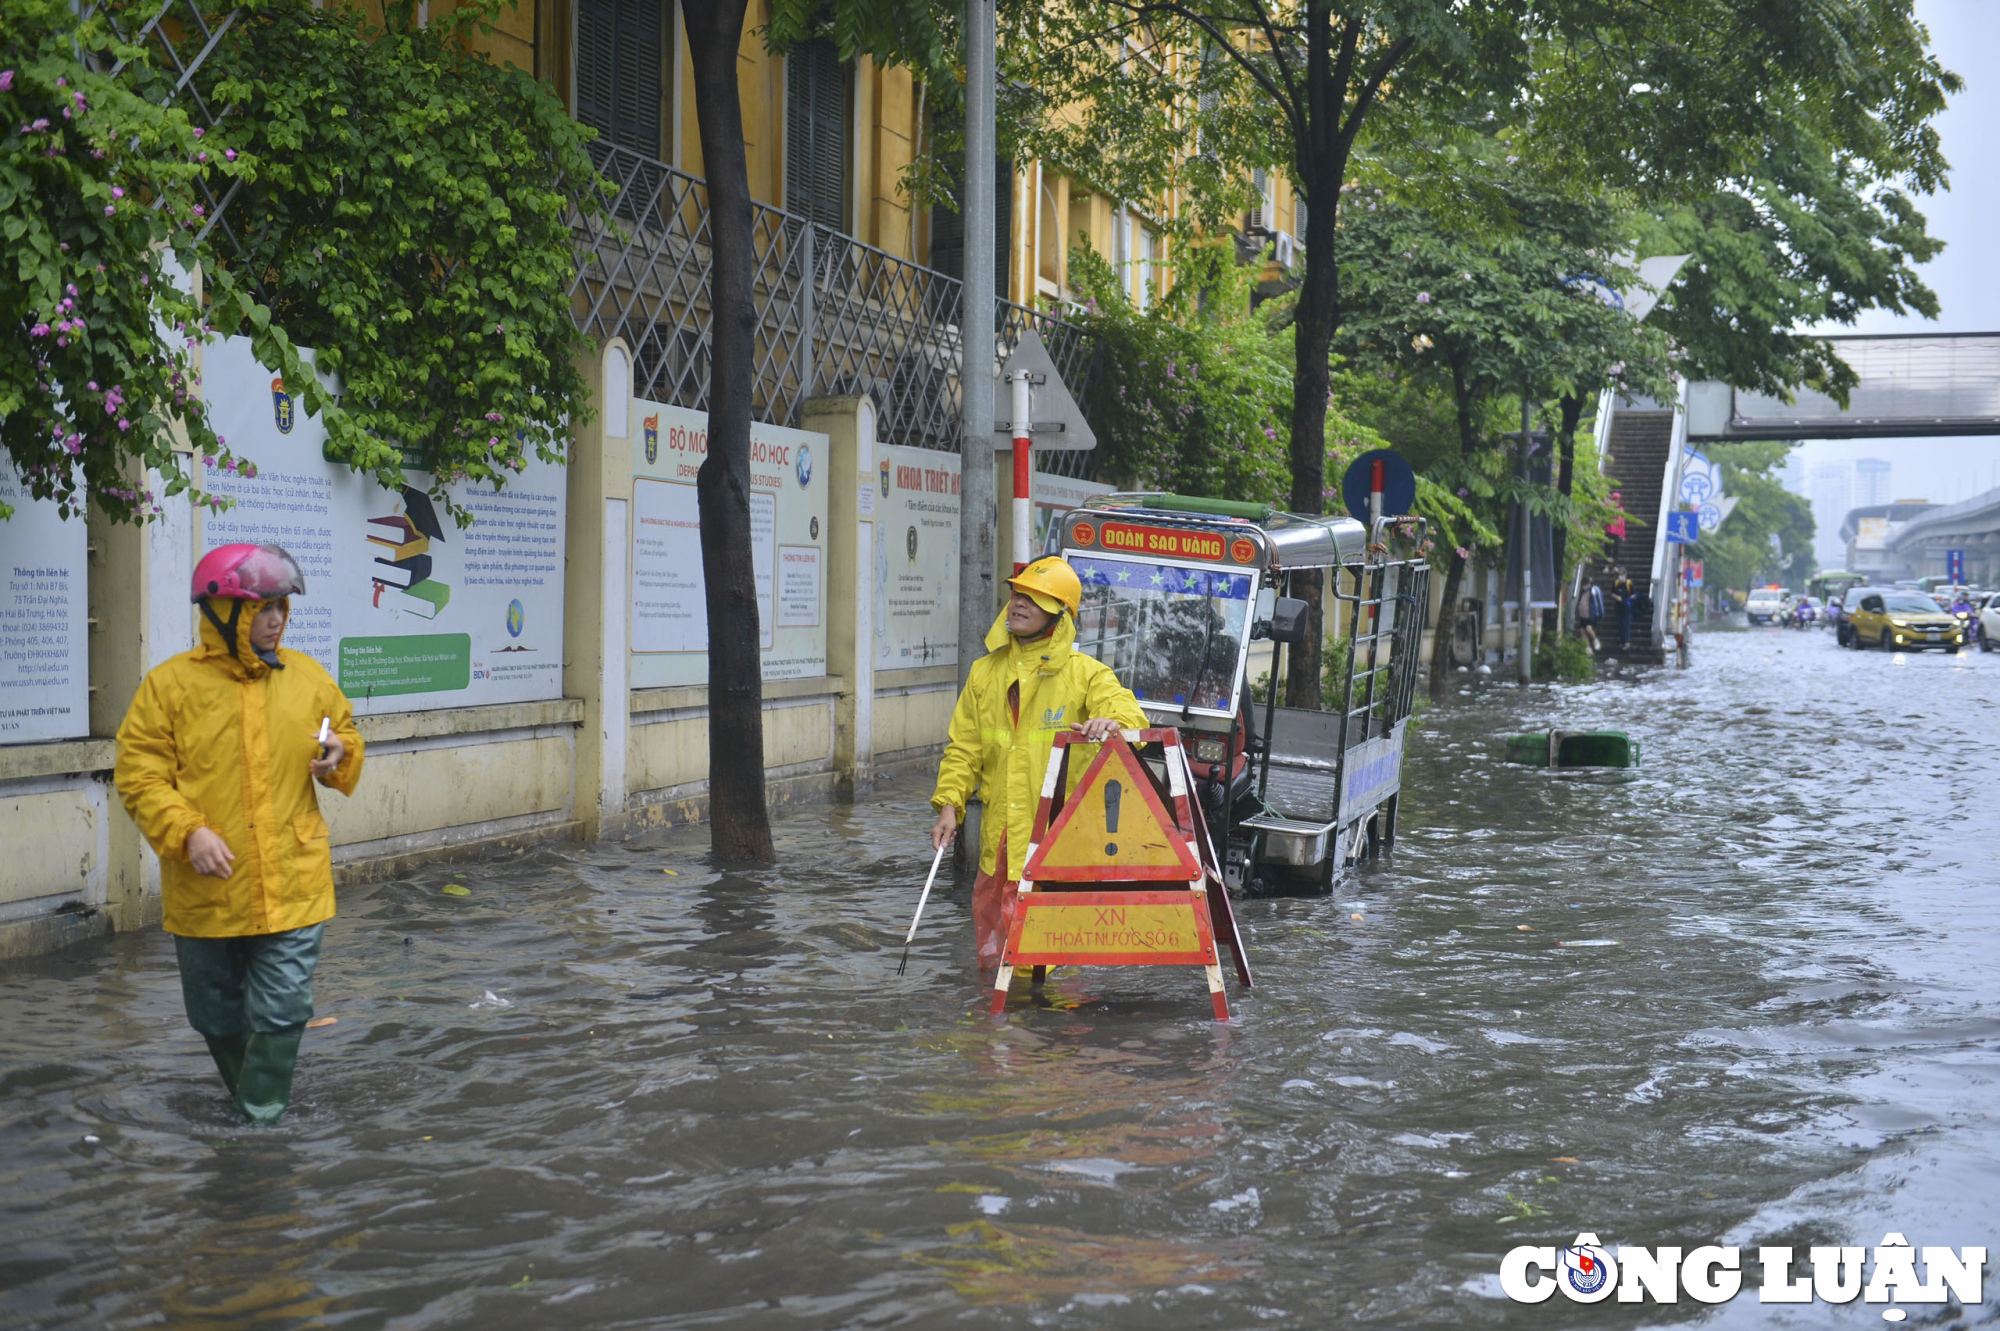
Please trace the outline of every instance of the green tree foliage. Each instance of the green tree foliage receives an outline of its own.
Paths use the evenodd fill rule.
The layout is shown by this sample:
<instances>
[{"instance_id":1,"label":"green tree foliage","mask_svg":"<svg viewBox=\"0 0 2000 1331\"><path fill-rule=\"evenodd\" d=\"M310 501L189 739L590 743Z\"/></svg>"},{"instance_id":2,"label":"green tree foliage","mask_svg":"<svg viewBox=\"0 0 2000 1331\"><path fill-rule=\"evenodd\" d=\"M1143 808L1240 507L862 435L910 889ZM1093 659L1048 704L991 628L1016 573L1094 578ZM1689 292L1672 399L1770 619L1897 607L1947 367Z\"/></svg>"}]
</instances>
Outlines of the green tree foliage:
<instances>
[{"instance_id":1,"label":"green tree foliage","mask_svg":"<svg viewBox=\"0 0 2000 1331\"><path fill-rule=\"evenodd\" d=\"M1505 0L1477 5L1403 0L1080 0L1068 6L1012 5L1002 50L1015 93L1003 122L1027 151L1106 192L1153 210L1173 200L1167 221L1190 229L1226 216L1243 202L1241 183L1251 166L1284 169L1309 205L1291 426L1292 504L1308 509L1324 495L1322 435L1334 331L1348 318L1347 262L1334 240L1337 219L1352 212L1351 177L1382 184L1369 156L1387 144L1450 143L1440 130L1474 123L1506 128L1528 160L1559 164L1580 187L1628 190L1645 207L1696 206L1724 192L1744 192L1774 148L1809 124L1824 143L1841 145L1848 189L1935 189L1944 167L1929 122L1956 81L1927 51L1909 0L1656 1L1610 6L1599 0ZM1399 177L1406 196L1444 214L1478 199L1460 185L1447 152ZM1297 689L1308 690L1316 664L1313 651L1299 652Z\"/></svg>"},{"instance_id":2,"label":"green tree foliage","mask_svg":"<svg viewBox=\"0 0 2000 1331\"><path fill-rule=\"evenodd\" d=\"M1581 636L1548 632L1535 641L1532 669L1534 679L1561 682L1586 682L1596 677L1596 660L1587 642Z\"/></svg>"},{"instance_id":3,"label":"green tree foliage","mask_svg":"<svg viewBox=\"0 0 2000 1331\"><path fill-rule=\"evenodd\" d=\"M1704 562L1704 584L1707 589L1741 589L1774 581L1801 590L1814 571L1814 522L1809 502L1785 489L1774 474L1794 445L1781 442L1749 441L1709 445L1703 451L1723 468L1724 492L1738 501L1718 530L1704 533L1692 553ZM1792 559L1788 569L1770 544L1772 535L1779 537L1782 551Z\"/></svg>"},{"instance_id":4,"label":"green tree foliage","mask_svg":"<svg viewBox=\"0 0 2000 1331\"><path fill-rule=\"evenodd\" d=\"M229 206L229 227L245 242L244 256L222 255L225 269L268 296L273 319L294 342L315 347L319 370L338 378L340 401L327 415L330 454L395 487L411 465L433 474L437 497L452 480L503 482L532 455L559 461L571 423L592 408L577 359L587 346L568 305L576 258L568 217L594 173L583 144L587 135L544 84L469 51L467 40L489 12L477 5L419 27L412 2L391 6L380 30L347 5L315 8L308 0L261 0L244 11L211 59L218 76L208 95L233 109L210 140L211 151L235 153L246 183Z\"/></svg>"},{"instance_id":5,"label":"green tree foliage","mask_svg":"<svg viewBox=\"0 0 2000 1331\"><path fill-rule=\"evenodd\" d=\"M1086 245L1078 245L1069 258L1072 282L1086 302L1080 320L1091 333L1097 362L1087 409L1099 438L1098 473L1132 485L1221 498L1276 502L1289 484L1283 432L1291 395L1290 335L1274 305L1251 310L1248 271L1233 264L1225 247L1186 246L1172 288L1143 313L1131 303L1113 269ZM1352 426L1351 444L1359 444L1362 432Z\"/></svg>"},{"instance_id":6,"label":"green tree foliage","mask_svg":"<svg viewBox=\"0 0 2000 1331\"><path fill-rule=\"evenodd\" d=\"M0 0L0 27L8 36L0 59L0 241L0 441L32 496L57 501L65 515L80 514L92 500L117 518L136 518L151 510L139 465L160 471L171 494L188 485L171 445L171 423L180 419L196 447L213 450L214 438L198 405L191 405L192 376L188 338L162 339L157 322L184 329L201 323L195 302L176 285L176 270L194 263L193 233L181 223L196 205L195 177L205 169L228 172L227 162L203 166L201 144L184 114L136 95L131 82L99 71L141 53L118 40L101 12L79 20L65 0Z\"/></svg>"},{"instance_id":7,"label":"green tree foliage","mask_svg":"<svg viewBox=\"0 0 2000 1331\"><path fill-rule=\"evenodd\" d=\"M464 40L487 12L474 7L420 29L410 4L391 7L387 29L370 29L354 8L315 9L305 0L254 0L239 10L200 71L201 95L228 112L212 132L191 124L174 97L176 77L113 30L136 31L152 10L90 9L84 17L48 0L0 0L1 28L26 38L0 93L0 192L9 262L0 300L9 353L0 364L0 439L36 494L78 512L89 499L118 519L148 512L139 464L162 473L169 494L189 483L170 444L176 424L199 456L227 458L192 387L187 354L210 335L240 331L328 429L330 454L397 486L411 465L431 472L438 497L451 480L505 481L533 453L557 460L570 422L591 408L575 359L585 345L567 306L575 259L566 217L592 175L581 129L535 79L469 53ZM207 214L196 180L229 197L226 233ZM318 369L338 377L338 396L300 362L299 344L316 347ZM204 304L185 293L197 266L204 276Z\"/></svg>"},{"instance_id":8,"label":"green tree foliage","mask_svg":"<svg viewBox=\"0 0 2000 1331\"><path fill-rule=\"evenodd\" d=\"M1642 242L1647 253L1687 253L1693 255L1652 317L1684 350L1685 371L1693 378L1722 380L1742 389L1783 396L1802 383L1844 399L1856 379L1828 343L1802 330L1828 323L1852 324L1861 311L1873 308L1937 316L1938 302L1913 269L1942 252L1906 190L1872 178L1864 165L1816 140L1800 135L1801 141L1778 145L1757 167L1755 174L1706 198L1664 211L1647 227Z\"/></svg>"},{"instance_id":9,"label":"green tree foliage","mask_svg":"<svg viewBox=\"0 0 2000 1331\"><path fill-rule=\"evenodd\" d=\"M1632 217L1616 198L1553 190L1493 140L1455 144L1461 172L1483 198L1476 215L1440 213L1385 187L1349 204L1336 235L1347 283L1347 312L1339 344L1359 365L1379 367L1416 387L1434 389L1450 403L1457 448L1426 451L1423 474L1453 494L1477 522L1440 547L1446 605L1455 605L1464 570L1481 541L1494 542L1512 503L1549 518L1566 538L1595 536L1608 516L1589 470L1580 495L1567 474L1536 484L1522 446L1522 423L1553 398L1577 403L1606 381L1636 392L1667 394L1671 386L1672 361L1666 336L1599 299L1599 289L1631 287L1635 275L1615 256L1630 245ZM1442 687L1454 621L1447 619L1433 666L1433 690ZM1493 430L1494 407L1511 398L1512 429ZM1574 445L1575 416L1558 414L1566 450Z\"/></svg>"},{"instance_id":10,"label":"green tree foliage","mask_svg":"<svg viewBox=\"0 0 2000 1331\"><path fill-rule=\"evenodd\" d=\"M1086 303L1079 320L1091 333L1098 358L1087 409L1099 437L1099 475L1142 488L1267 503L1283 509L1289 497L1288 442L1284 432L1290 409L1295 303L1288 295L1252 307L1248 295L1255 271L1232 263L1227 246L1185 246L1170 290L1142 313L1131 303L1112 268L1085 245L1071 255L1070 273ZM1403 441L1362 422L1391 418L1397 407L1426 408L1389 375L1357 374L1336 365L1325 426L1327 504L1340 508L1337 481L1354 458L1371 449L1395 446L1410 454ZM1493 533L1452 489L1419 469L1415 512L1429 521L1431 536L1451 540L1493 540ZM1425 456L1418 430L1413 465Z\"/></svg>"}]
</instances>

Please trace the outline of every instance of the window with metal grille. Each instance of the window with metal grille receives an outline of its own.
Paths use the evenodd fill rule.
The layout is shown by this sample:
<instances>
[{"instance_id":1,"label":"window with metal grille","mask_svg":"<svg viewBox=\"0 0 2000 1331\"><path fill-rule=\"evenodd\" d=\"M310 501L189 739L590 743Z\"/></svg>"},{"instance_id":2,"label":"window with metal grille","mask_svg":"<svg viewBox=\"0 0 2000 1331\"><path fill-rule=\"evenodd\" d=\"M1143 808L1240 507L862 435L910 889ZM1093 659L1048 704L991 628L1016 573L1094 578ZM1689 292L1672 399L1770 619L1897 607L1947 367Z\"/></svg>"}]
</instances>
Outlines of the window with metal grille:
<instances>
[{"instance_id":1,"label":"window with metal grille","mask_svg":"<svg viewBox=\"0 0 2000 1331\"><path fill-rule=\"evenodd\" d=\"M931 209L930 266L937 272L962 280L964 276L965 227L962 212L940 202ZM1013 204L1014 165L1011 159L995 158L995 222L994 269L997 295L1007 295ZM963 178L955 177L952 185L963 205Z\"/></svg>"},{"instance_id":2,"label":"window with metal grille","mask_svg":"<svg viewBox=\"0 0 2000 1331\"><path fill-rule=\"evenodd\" d=\"M576 119L599 130L605 141L656 158L661 157L661 129L664 81L664 8L662 0L577 0L575 65Z\"/></svg>"},{"instance_id":3,"label":"window with metal grille","mask_svg":"<svg viewBox=\"0 0 2000 1331\"><path fill-rule=\"evenodd\" d=\"M817 37L793 48L787 58L786 211L832 230L845 230L851 156L848 73L831 41Z\"/></svg>"}]
</instances>

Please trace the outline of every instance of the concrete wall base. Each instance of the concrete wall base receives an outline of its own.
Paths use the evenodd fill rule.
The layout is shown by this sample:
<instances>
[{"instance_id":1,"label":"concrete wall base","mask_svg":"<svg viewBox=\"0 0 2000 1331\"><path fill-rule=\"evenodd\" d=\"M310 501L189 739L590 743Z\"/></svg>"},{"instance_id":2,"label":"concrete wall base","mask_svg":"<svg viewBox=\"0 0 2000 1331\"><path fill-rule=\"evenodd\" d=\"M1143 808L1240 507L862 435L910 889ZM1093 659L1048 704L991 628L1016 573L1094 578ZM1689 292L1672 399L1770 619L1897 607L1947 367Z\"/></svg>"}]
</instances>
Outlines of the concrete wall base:
<instances>
[{"instance_id":1,"label":"concrete wall base","mask_svg":"<svg viewBox=\"0 0 2000 1331\"><path fill-rule=\"evenodd\" d=\"M380 842L339 848L336 852L335 879L339 887L381 881L403 875L426 863L459 863L514 853L544 842L582 840L584 825L580 820L558 818L529 822L522 826L497 832L489 827L458 828L417 838L393 838ZM399 846L397 842L416 843Z\"/></svg>"},{"instance_id":2,"label":"concrete wall base","mask_svg":"<svg viewBox=\"0 0 2000 1331\"><path fill-rule=\"evenodd\" d=\"M622 816L607 820L606 835L612 839L624 839L650 831L696 825L706 821L710 802L706 781L682 787L634 793L630 806ZM766 806L773 812L792 807L832 800L838 775L830 769L810 772L786 774L775 772L766 776Z\"/></svg>"},{"instance_id":3,"label":"concrete wall base","mask_svg":"<svg viewBox=\"0 0 2000 1331\"><path fill-rule=\"evenodd\" d=\"M112 914L104 909L87 908L27 918L0 925L0 961L9 961L53 952L80 943L109 936L117 932Z\"/></svg>"}]
</instances>

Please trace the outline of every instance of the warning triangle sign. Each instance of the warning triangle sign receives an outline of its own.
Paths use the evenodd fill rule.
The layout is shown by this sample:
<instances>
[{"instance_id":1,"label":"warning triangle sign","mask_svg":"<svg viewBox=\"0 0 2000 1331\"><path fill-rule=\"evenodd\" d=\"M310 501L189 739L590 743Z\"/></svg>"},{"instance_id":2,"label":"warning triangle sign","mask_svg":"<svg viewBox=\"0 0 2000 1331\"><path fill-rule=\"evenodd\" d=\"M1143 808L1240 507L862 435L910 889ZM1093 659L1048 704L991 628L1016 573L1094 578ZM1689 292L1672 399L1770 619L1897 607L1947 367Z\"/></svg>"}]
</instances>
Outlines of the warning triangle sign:
<instances>
[{"instance_id":1,"label":"warning triangle sign","mask_svg":"<svg viewBox=\"0 0 2000 1331\"><path fill-rule=\"evenodd\" d=\"M1135 753L1121 736L1113 735L1104 744L1022 870L1022 877L1034 881L1126 882L1131 881L1190 881L1204 873L1189 849L1186 835L1177 829Z\"/></svg>"}]
</instances>

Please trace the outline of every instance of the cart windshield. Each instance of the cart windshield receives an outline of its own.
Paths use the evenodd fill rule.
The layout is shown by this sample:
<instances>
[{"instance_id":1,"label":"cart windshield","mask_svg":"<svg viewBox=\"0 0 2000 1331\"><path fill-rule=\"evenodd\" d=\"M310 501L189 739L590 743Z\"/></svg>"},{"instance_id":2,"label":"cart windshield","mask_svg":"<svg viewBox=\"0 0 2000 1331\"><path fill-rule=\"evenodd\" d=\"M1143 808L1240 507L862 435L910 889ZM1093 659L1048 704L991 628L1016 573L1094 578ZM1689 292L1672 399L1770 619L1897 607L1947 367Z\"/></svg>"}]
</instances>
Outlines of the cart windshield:
<instances>
[{"instance_id":1,"label":"cart windshield","mask_svg":"<svg viewBox=\"0 0 2000 1331\"><path fill-rule=\"evenodd\" d=\"M1084 584L1076 646L1111 667L1142 703L1157 710L1185 710L1219 716L1232 716L1239 691L1257 580L1253 571L1069 551L1066 556Z\"/></svg>"}]
</instances>

